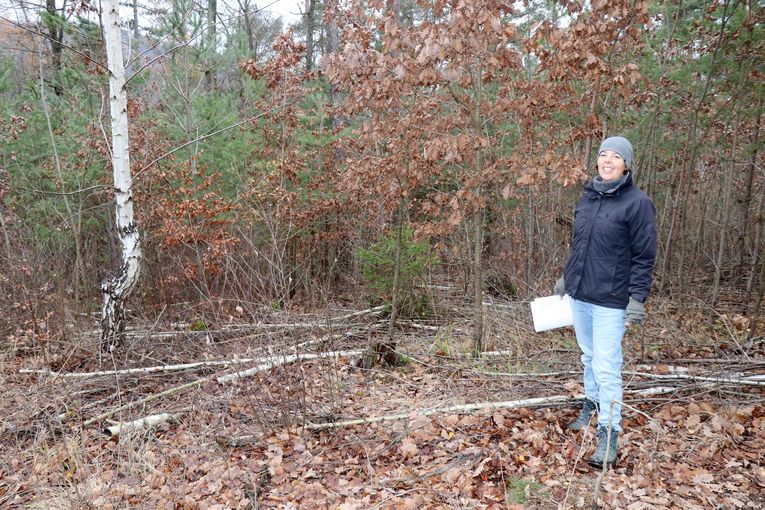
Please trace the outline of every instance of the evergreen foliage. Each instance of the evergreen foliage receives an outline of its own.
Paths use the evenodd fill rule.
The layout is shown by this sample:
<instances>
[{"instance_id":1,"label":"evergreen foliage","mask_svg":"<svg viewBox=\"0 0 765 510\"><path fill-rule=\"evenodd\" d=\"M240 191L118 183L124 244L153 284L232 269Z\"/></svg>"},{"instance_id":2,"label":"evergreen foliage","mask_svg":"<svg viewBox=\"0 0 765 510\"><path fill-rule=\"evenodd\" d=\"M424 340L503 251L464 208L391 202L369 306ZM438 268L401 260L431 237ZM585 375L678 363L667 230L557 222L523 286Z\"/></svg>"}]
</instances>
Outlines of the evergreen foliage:
<instances>
[{"instance_id":1,"label":"evergreen foliage","mask_svg":"<svg viewBox=\"0 0 765 510\"><path fill-rule=\"evenodd\" d=\"M438 258L432 253L432 249L427 242L414 240L414 230L410 227L403 227L401 238L401 262L399 288L401 295L401 317L420 317L428 315L431 311L427 294L423 289L427 281L427 275L438 265ZM357 253L361 263L361 272L376 302L382 301L391 304L393 295L393 282L397 245L397 236L392 233L386 235L367 249L362 247Z\"/></svg>"}]
</instances>

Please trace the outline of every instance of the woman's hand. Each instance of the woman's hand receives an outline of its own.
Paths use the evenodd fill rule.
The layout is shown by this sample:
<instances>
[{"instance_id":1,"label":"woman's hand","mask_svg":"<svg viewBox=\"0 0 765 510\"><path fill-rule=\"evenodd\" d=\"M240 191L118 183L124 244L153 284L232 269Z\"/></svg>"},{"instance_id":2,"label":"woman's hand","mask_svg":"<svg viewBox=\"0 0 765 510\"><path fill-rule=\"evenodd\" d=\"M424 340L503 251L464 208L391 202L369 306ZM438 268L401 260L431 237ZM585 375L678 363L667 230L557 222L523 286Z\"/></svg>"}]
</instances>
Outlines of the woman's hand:
<instances>
[{"instance_id":1,"label":"woman's hand","mask_svg":"<svg viewBox=\"0 0 765 510\"><path fill-rule=\"evenodd\" d=\"M562 298L563 298L566 292L565 287L565 283L564 278L562 275L556 282L554 286L553 292L558 295Z\"/></svg>"},{"instance_id":2,"label":"woman's hand","mask_svg":"<svg viewBox=\"0 0 765 510\"><path fill-rule=\"evenodd\" d=\"M629 302L626 309L625 318L625 326L629 327L629 326L634 324L639 325L643 323L645 316L645 307L644 303L642 303L630 297Z\"/></svg>"}]
</instances>

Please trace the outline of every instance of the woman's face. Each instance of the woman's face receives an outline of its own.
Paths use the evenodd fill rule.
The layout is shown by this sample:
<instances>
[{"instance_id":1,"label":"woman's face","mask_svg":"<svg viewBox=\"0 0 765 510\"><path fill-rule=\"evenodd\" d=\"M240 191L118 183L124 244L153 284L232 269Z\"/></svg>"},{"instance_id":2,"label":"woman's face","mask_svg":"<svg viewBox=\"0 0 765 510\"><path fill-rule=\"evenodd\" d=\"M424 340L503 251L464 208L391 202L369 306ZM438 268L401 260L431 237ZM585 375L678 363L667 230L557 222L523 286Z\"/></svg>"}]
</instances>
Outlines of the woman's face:
<instances>
[{"instance_id":1,"label":"woman's face","mask_svg":"<svg viewBox=\"0 0 765 510\"><path fill-rule=\"evenodd\" d=\"M598 155L597 164L599 175L603 181L611 181L620 177L625 173L626 167L626 163L618 153L612 150L605 149Z\"/></svg>"}]
</instances>

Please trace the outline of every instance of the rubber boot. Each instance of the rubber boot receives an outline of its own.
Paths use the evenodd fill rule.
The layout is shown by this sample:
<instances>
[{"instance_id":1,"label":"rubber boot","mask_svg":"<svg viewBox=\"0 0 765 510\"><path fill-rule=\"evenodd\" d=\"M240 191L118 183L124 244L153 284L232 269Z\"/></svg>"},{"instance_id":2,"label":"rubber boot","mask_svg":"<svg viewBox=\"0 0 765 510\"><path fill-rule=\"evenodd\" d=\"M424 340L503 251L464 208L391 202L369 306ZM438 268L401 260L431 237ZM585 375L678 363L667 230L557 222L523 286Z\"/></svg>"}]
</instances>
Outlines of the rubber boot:
<instances>
[{"instance_id":1,"label":"rubber boot","mask_svg":"<svg viewBox=\"0 0 765 510\"><path fill-rule=\"evenodd\" d=\"M586 428L589 424L593 415L597 409L597 404L590 399L584 398L583 406L577 419L568 425L566 429L578 431Z\"/></svg>"},{"instance_id":2,"label":"rubber boot","mask_svg":"<svg viewBox=\"0 0 765 510\"><path fill-rule=\"evenodd\" d=\"M608 468L613 466L615 463L617 455L617 449L618 431L612 429L609 435L607 428L601 426L598 429L598 446L594 454L588 459L588 463L594 467L602 468L605 459Z\"/></svg>"}]
</instances>

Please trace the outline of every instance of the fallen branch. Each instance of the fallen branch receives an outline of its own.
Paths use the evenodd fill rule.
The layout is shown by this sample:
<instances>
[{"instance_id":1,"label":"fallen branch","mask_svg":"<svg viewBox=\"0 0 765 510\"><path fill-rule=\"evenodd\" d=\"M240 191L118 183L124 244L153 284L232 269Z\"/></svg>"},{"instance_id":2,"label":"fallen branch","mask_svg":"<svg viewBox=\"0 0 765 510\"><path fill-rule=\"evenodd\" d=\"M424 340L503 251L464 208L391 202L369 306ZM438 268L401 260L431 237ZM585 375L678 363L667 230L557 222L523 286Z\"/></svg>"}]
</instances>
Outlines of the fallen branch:
<instances>
[{"instance_id":1,"label":"fallen branch","mask_svg":"<svg viewBox=\"0 0 765 510\"><path fill-rule=\"evenodd\" d=\"M473 404L456 405L438 408L416 410L412 412L400 414L355 419L339 422L317 423L307 422L305 429L314 430L320 430L330 428L337 428L361 424L370 424L379 422L400 420L410 418L413 414L424 416L439 414L468 414L476 410L495 409L507 409L529 407L541 407L556 406L573 403L585 397L582 396L560 396L543 397L501 402L489 402Z\"/></svg>"},{"instance_id":2,"label":"fallen branch","mask_svg":"<svg viewBox=\"0 0 765 510\"><path fill-rule=\"evenodd\" d=\"M656 365L652 366L643 364L644 365L638 365L634 368L639 371L651 371L657 369L663 372L674 374L682 373L683 374L687 374L691 372L688 367L677 366L661 365Z\"/></svg>"},{"instance_id":3,"label":"fallen branch","mask_svg":"<svg viewBox=\"0 0 765 510\"><path fill-rule=\"evenodd\" d=\"M208 382L216 379L220 382L224 382L246 376L294 361L298 360L313 359L323 357L336 357L357 355L363 351L343 351L337 352L283 356L276 356L252 369L224 376L217 377L213 375L201 378L169 389L123 405L109 411L102 413L83 422L83 426L87 426L99 421L110 417L118 413L150 402L165 396L171 395L200 386Z\"/></svg>"},{"instance_id":4,"label":"fallen branch","mask_svg":"<svg viewBox=\"0 0 765 510\"><path fill-rule=\"evenodd\" d=\"M745 377L718 377L698 376L678 373L676 374L654 374L643 372L623 372L624 375L630 375L661 380L686 380L708 382L719 384L745 385L752 386L765 386L765 381L759 380L759 376Z\"/></svg>"},{"instance_id":5,"label":"fallen branch","mask_svg":"<svg viewBox=\"0 0 765 510\"><path fill-rule=\"evenodd\" d=\"M515 310L521 309L528 305L529 301L509 304L487 301L483 301L481 305L486 306L501 308L510 309L517 309Z\"/></svg>"},{"instance_id":6,"label":"fallen branch","mask_svg":"<svg viewBox=\"0 0 765 510\"><path fill-rule=\"evenodd\" d=\"M275 356L263 359L262 363L250 369L218 377L216 379L218 383L223 383L246 377L289 363L300 360L307 360L321 358L328 358L349 357L361 355L364 351L360 350L355 350L351 351L342 351L326 352L315 354L298 354L279 356Z\"/></svg>"},{"instance_id":7,"label":"fallen branch","mask_svg":"<svg viewBox=\"0 0 765 510\"><path fill-rule=\"evenodd\" d=\"M263 434L247 434L249 435L237 436L216 436L215 440L220 446L225 447L237 447L251 444L255 443L259 441L263 438Z\"/></svg>"},{"instance_id":8,"label":"fallen branch","mask_svg":"<svg viewBox=\"0 0 765 510\"><path fill-rule=\"evenodd\" d=\"M143 367L114 370L97 371L93 372L55 372L48 369L20 369L18 373L25 374L31 374L44 375L59 378L66 378L81 379L106 376L115 376L139 374L166 373L201 368L241 364L256 363L262 364L271 362L275 357L262 357L260 358L247 358L213 361L206 361L172 365L164 365L148 367ZM312 344L335 338L341 338L355 334L360 331L355 331L344 334L328 335L322 338L299 344L293 347L293 350ZM317 356L315 355L299 355L302 356Z\"/></svg>"},{"instance_id":9,"label":"fallen branch","mask_svg":"<svg viewBox=\"0 0 765 510\"><path fill-rule=\"evenodd\" d=\"M399 323L403 326L407 326L412 328L425 330L432 331L438 331L443 328L437 326L425 325L412 321L400 321Z\"/></svg>"},{"instance_id":10,"label":"fallen branch","mask_svg":"<svg viewBox=\"0 0 765 510\"><path fill-rule=\"evenodd\" d=\"M383 321L372 324L364 328L359 328L343 333L331 333L318 338L300 343L292 347L293 351L312 345L318 344L332 340L337 340L357 335L361 332L375 330L384 327L387 323Z\"/></svg>"},{"instance_id":11,"label":"fallen branch","mask_svg":"<svg viewBox=\"0 0 765 510\"><path fill-rule=\"evenodd\" d=\"M375 307L350 313L338 317L312 322L277 323L265 323L261 322L241 324L231 324L219 329L210 329L190 330L191 323L179 323L175 325L178 329L151 333L143 329L132 327L126 328L126 335L131 338L142 337L154 339L171 338L181 334L186 335L218 334L242 332L249 330L292 329L345 327L349 325L341 322L349 319L366 315L378 315L385 310L386 304ZM98 336L101 331L92 331L84 334Z\"/></svg>"},{"instance_id":12,"label":"fallen branch","mask_svg":"<svg viewBox=\"0 0 765 510\"><path fill-rule=\"evenodd\" d=\"M470 352L461 352L445 355L433 354L437 358L469 358L492 357L511 356L513 353L513 351L507 350L502 350L498 351L484 351L476 353ZM404 353L400 353L406 355L411 357L411 355Z\"/></svg>"},{"instance_id":13,"label":"fallen branch","mask_svg":"<svg viewBox=\"0 0 765 510\"><path fill-rule=\"evenodd\" d=\"M735 380L742 379L748 381L765 381L765 374L744 375L742 372L728 372L720 375L727 380ZM680 374L694 376L690 372L689 368L680 366L669 366L663 365L658 369L663 373L659 375L674 374ZM657 368L657 366L645 365L639 365L634 368L639 371L649 371ZM714 376L705 376L709 378ZM754 367L755 369L759 367ZM721 371L716 372L720 373Z\"/></svg>"},{"instance_id":14,"label":"fallen branch","mask_svg":"<svg viewBox=\"0 0 765 510\"><path fill-rule=\"evenodd\" d=\"M177 414L163 413L149 416L129 422L118 423L104 429L104 433L113 438L123 432L141 430L159 425L159 424L177 420Z\"/></svg>"},{"instance_id":15,"label":"fallen branch","mask_svg":"<svg viewBox=\"0 0 765 510\"><path fill-rule=\"evenodd\" d=\"M520 372L496 372L490 371L470 370L471 373L483 375L507 377L510 378L514 377L521 378L527 378L532 379L542 377L553 377L575 375L581 375L583 371L579 370L563 371L538 373Z\"/></svg>"},{"instance_id":16,"label":"fallen branch","mask_svg":"<svg viewBox=\"0 0 765 510\"><path fill-rule=\"evenodd\" d=\"M692 364L722 364L745 365L752 365L765 367L765 361L758 359L753 360L724 358L680 358L676 359L659 359L654 362L658 364L685 363Z\"/></svg>"},{"instance_id":17,"label":"fallen branch","mask_svg":"<svg viewBox=\"0 0 765 510\"><path fill-rule=\"evenodd\" d=\"M638 390L631 390L625 389L624 392L626 394L633 394L645 397L647 396L664 395L662 394L674 393L682 389L678 387L662 386L657 387L651 387Z\"/></svg>"},{"instance_id":18,"label":"fallen branch","mask_svg":"<svg viewBox=\"0 0 765 510\"><path fill-rule=\"evenodd\" d=\"M765 386L765 374L760 374L744 377L738 376L734 377L730 375L717 377L711 376L700 376L683 373L682 369L676 369L677 373L663 374L654 374L646 372L627 371L621 372L625 376L634 376L658 380L685 380L709 383L724 384L758 386ZM498 372L471 370L472 373L495 376L508 377L530 378L537 377L550 377L566 375L578 375L582 373L581 370L577 371L566 371L542 373L526 373Z\"/></svg>"},{"instance_id":19,"label":"fallen branch","mask_svg":"<svg viewBox=\"0 0 765 510\"><path fill-rule=\"evenodd\" d=\"M336 321L340 321L365 315L369 315L373 314L376 315L382 312L386 309L387 305L381 305L376 307L375 307L364 310L359 311L350 313L342 316L331 319L332 322Z\"/></svg>"},{"instance_id":20,"label":"fallen branch","mask_svg":"<svg viewBox=\"0 0 765 510\"><path fill-rule=\"evenodd\" d=\"M168 372L188 370L199 368L258 362L262 358L243 358L239 359L213 361L195 362L183 364L146 367L90 372L76 372L70 373L56 372L45 369L21 369L18 373L25 374L37 374L65 378L88 378L104 376L140 374L147 374L161 372Z\"/></svg>"},{"instance_id":21,"label":"fallen branch","mask_svg":"<svg viewBox=\"0 0 765 510\"><path fill-rule=\"evenodd\" d=\"M118 413L150 402L157 399L203 385L207 382L213 380L216 376L209 376L187 383L169 389L123 405L106 412L102 413L83 422L83 426L87 426L112 416Z\"/></svg>"}]
</instances>

